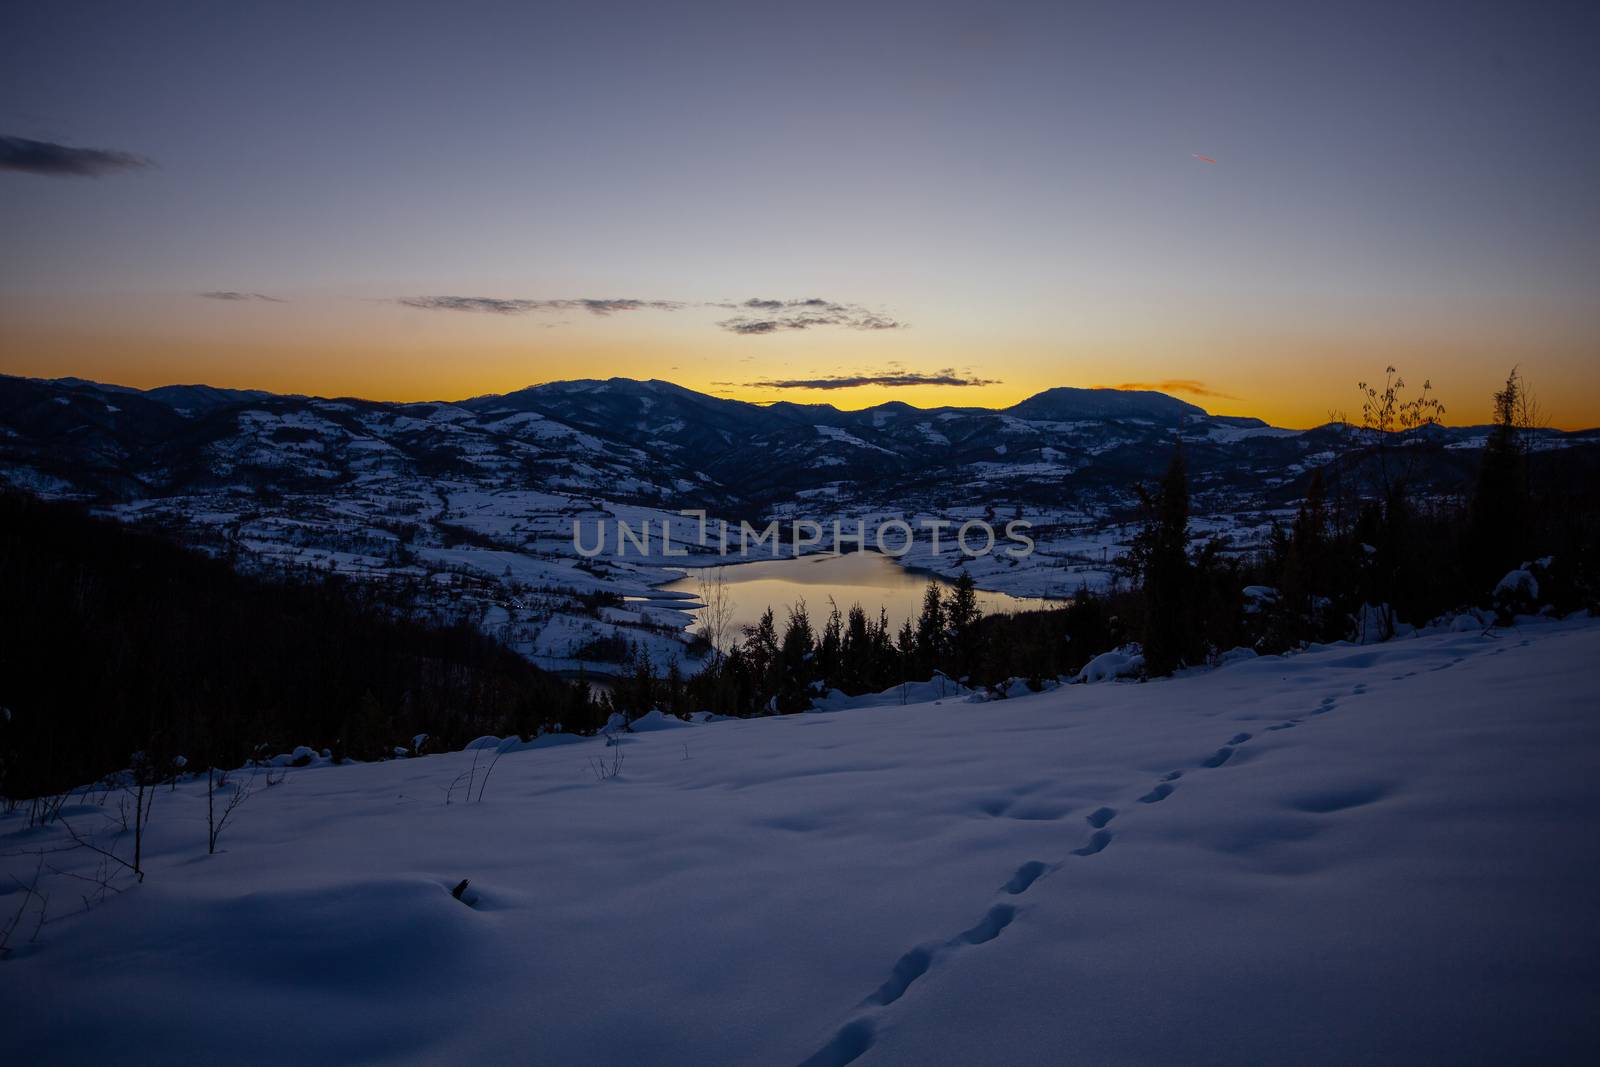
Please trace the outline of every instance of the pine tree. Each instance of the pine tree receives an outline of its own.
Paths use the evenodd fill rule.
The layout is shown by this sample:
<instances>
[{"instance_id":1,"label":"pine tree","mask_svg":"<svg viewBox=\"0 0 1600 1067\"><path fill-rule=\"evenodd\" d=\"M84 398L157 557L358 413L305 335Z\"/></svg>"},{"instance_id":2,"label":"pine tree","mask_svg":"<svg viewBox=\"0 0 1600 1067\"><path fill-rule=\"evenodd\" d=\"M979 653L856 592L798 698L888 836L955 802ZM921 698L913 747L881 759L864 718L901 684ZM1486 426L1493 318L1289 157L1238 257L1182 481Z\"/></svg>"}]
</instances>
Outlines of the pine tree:
<instances>
[{"instance_id":1,"label":"pine tree","mask_svg":"<svg viewBox=\"0 0 1600 1067\"><path fill-rule=\"evenodd\" d=\"M816 677L814 660L817 641L809 619L806 603L802 600L789 609L788 622L779 651L780 679L777 691L777 708L780 713L801 711L810 705L811 686Z\"/></svg>"},{"instance_id":2,"label":"pine tree","mask_svg":"<svg viewBox=\"0 0 1600 1067\"><path fill-rule=\"evenodd\" d=\"M972 674L981 656L978 627L982 614L977 601L975 584L969 573L963 570L945 603L946 629L950 663L959 681Z\"/></svg>"},{"instance_id":3,"label":"pine tree","mask_svg":"<svg viewBox=\"0 0 1600 1067\"><path fill-rule=\"evenodd\" d=\"M746 627L746 640L742 647L750 681L757 695L756 702L764 708L781 686L781 667L779 659L779 644L773 609L768 607L755 627Z\"/></svg>"},{"instance_id":4,"label":"pine tree","mask_svg":"<svg viewBox=\"0 0 1600 1067\"><path fill-rule=\"evenodd\" d=\"M1191 567L1186 553L1189 505L1185 464L1180 444L1175 450L1169 468L1153 494L1141 486L1144 520L1132 546L1130 567L1142 584L1145 614L1143 640L1146 669L1152 676L1169 674L1183 663L1194 642L1189 621Z\"/></svg>"},{"instance_id":5,"label":"pine tree","mask_svg":"<svg viewBox=\"0 0 1600 1067\"><path fill-rule=\"evenodd\" d=\"M942 594L937 582L931 580L924 594L922 611L917 622L915 647L919 666L925 671L931 672L943 667L946 654L946 622Z\"/></svg>"},{"instance_id":6,"label":"pine tree","mask_svg":"<svg viewBox=\"0 0 1600 1067\"><path fill-rule=\"evenodd\" d=\"M1315 615L1315 597L1328 592L1330 548L1328 544L1324 478L1320 468L1313 472L1304 499L1287 538L1275 543L1275 553L1279 560L1279 609L1283 617L1283 639L1291 641L1312 636L1311 621Z\"/></svg>"},{"instance_id":7,"label":"pine tree","mask_svg":"<svg viewBox=\"0 0 1600 1067\"><path fill-rule=\"evenodd\" d=\"M868 692L873 679L874 659L873 635L862 606L859 601L851 606L844 632L841 677L843 691L853 694Z\"/></svg>"},{"instance_id":8,"label":"pine tree","mask_svg":"<svg viewBox=\"0 0 1600 1067\"><path fill-rule=\"evenodd\" d=\"M918 648L917 630L912 620L908 617L903 623L895 642L898 676L894 680L898 682L906 680L907 672L921 663L921 654Z\"/></svg>"},{"instance_id":9,"label":"pine tree","mask_svg":"<svg viewBox=\"0 0 1600 1067\"><path fill-rule=\"evenodd\" d=\"M1527 506L1526 457L1519 425L1519 415L1524 403L1524 388L1516 368L1508 376L1504 388L1494 394L1495 423L1484 448L1476 488L1471 505L1470 522L1474 577L1481 583L1493 581L1502 573L1518 564L1524 553Z\"/></svg>"},{"instance_id":10,"label":"pine tree","mask_svg":"<svg viewBox=\"0 0 1600 1067\"><path fill-rule=\"evenodd\" d=\"M829 688L840 687L844 653L844 633L842 616L835 601L830 597L830 613L817 646L815 666L815 675L821 678Z\"/></svg>"}]
</instances>

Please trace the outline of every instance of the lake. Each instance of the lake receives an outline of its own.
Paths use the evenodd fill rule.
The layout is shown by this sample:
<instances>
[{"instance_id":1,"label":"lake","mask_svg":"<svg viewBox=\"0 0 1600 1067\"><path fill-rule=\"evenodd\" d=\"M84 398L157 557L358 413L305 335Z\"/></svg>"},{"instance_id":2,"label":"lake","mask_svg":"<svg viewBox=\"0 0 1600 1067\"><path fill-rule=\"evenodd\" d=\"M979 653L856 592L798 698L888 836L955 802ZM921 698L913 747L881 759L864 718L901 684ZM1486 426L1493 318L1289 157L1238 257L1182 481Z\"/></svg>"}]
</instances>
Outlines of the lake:
<instances>
[{"instance_id":1,"label":"lake","mask_svg":"<svg viewBox=\"0 0 1600 1067\"><path fill-rule=\"evenodd\" d=\"M732 634L741 633L741 627L758 623L763 612L771 606L781 636L788 607L804 599L814 628L819 631L826 623L832 598L844 616L859 601L871 620L876 620L880 606L887 612L891 634L897 634L903 622L920 614L923 596L931 578L946 590L954 586L943 578L901 568L886 556L870 550L841 555L823 554L787 559L739 563L721 567L726 593L732 604ZM1064 601L1022 597L977 589L977 600L984 614L1010 613L1064 606ZM693 602L675 602L674 607L698 607L702 576L714 573L718 568L687 569L685 578L659 587L664 592L696 597Z\"/></svg>"}]
</instances>

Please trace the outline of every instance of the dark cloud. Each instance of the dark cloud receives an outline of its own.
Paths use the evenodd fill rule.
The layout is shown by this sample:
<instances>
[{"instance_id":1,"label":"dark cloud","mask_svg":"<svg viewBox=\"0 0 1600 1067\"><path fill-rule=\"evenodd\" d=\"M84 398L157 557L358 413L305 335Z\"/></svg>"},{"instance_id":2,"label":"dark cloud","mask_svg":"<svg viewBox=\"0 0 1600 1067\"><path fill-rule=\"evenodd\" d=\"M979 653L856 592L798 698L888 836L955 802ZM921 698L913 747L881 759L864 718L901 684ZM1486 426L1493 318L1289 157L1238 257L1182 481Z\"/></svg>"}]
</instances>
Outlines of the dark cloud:
<instances>
[{"instance_id":1,"label":"dark cloud","mask_svg":"<svg viewBox=\"0 0 1600 1067\"><path fill-rule=\"evenodd\" d=\"M998 381L957 374L953 369L946 369L933 375L914 372L900 372L888 374L869 374L810 379L765 380L743 383L747 387L782 389L803 389L826 390L842 389L873 385L894 387L911 386L981 386L1002 384Z\"/></svg>"},{"instance_id":2,"label":"dark cloud","mask_svg":"<svg viewBox=\"0 0 1600 1067\"><path fill-rule=\"evenodd\" d=\"M1094 388L1106 388L1124 391L1154 391L1166 393L1180 392L1198 396L1226 399L1237 399L1237 397L1213 390L1202 381L1189 379L1172 379L1153 382L1131 382L1108 386L1098 386Z\"/></svg>"},{"instance_id":3,"label":"dark cloud","mask_svg":"<svg viewBox=\"0 0 1600 1067\"><path fill-rule=\"evenodd\" d=\"M277 303L286 303L284 299L253 292L229 291L208 291L195 294L203 298L224 301L261 301Z\"/></svg>"},{"instance_id":4,"label":"dark cloud","mask_svg":"<svg viewBox=\"0 0 1600 1067\"><path fill-rule=\"evenodd\" d=\"M905 324L861 306L813 298L787 300L754 298L738 302L714 302L699 304L677 301L628 299L519 299L446 295L397 298L396 303L413 308L511 315L571 310L582 310L598 316L642 310L674 311L690 307L706 307L741 312L715 323L720 328L739 335L757 335L830 326L859 330L887 330L904 328Z\"/></svg>"},{"instance_id":5,"label":"dark cloud","mask_svg":"<svg viewBox=\"0 0 1600 1067\"><path fill-rule=\"evenodd\" d=\"M396 302L407 307L432 310L450 310L500 314L520 314L534 309L531 301L479 297L440 296L398 298Z\"/></svg>"},{"instance_id":6,"label":"dark cloud","mask_svg":"<svg viewBox=\"0 0 1600 1067\"><path fill-rule=\"evenodd\" d=\"M687 305L680 302L630 299L597 299L593 298L540 300L453 296L421 296L400 298L396 302L405 306L430 310L447 310L509 315L568 310L583 310L598 316L637 310L677 310Z\"/></svg>"},{"instance_id":7,"label":"dark cloud","mask_svg":"<svg viewBox=\"0 0 1600 1067\"><path fill-rule=\"evenodd\" d=\"M659 310L668 311L677 310L685 306L682 302L670 301L622 299L575 299L577 300L546 302L564 307L582 309L597 315L607 315L615 312L641 310Z\"/></svg>"},{"instance_id":8,"label":"dark cloud","mask_svg":"<svg viewBox=\"0 0 1600 1067\"><path fill-rule=\"evenodd\" d=\"M766 311L778 311L799 308L835 308L840 306L819 298L809 298L797 300L787 300L753 298L737 303L719 303L712 306L734 309L746 309Z\"/></svg>"},{"instance_id":9,"label":"dark cloud","mask_svg":"<svg viewBox=\"0 0 1600 1067\"><path fill-rule=\"evenodd\" d=\"M111 150L80 148L0 134L0 169L54 176L85 176L94 177L125 170L144 168L152 165L150 159L130 153Z\"/></svg>"},{"instance_id":10,"label":"dark cloud","mask_svg":"<svg viewBox=\"0 0 1600 1067\"><path fill-rule=\"evenodd\" d=\"M715 304L709 306L764 314L742 314L716 322L720 328L740 335L763 335L792 330L802 330L816 327L835 326L859 330L884 330L904 328L905 324L857 305L839 303L816 298L785 300L752 298L742 302Z\"/></svg>"}]
</instances>

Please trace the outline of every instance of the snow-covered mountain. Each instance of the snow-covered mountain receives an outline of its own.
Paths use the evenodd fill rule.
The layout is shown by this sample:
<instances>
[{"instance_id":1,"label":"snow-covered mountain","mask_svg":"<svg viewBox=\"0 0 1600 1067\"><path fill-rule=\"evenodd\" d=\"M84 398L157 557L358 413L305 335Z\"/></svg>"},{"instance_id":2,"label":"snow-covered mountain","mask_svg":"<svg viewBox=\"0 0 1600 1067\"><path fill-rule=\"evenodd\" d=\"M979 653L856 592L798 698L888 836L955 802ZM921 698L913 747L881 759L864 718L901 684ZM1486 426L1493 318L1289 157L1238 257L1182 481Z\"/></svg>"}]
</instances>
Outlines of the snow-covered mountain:
<instances>
[{"instance_id":1,"label":"snow-covered mountain","mask_svg":"<svg viewBox=\"0 0 1600 1067\"><path fill-rule=\"evenodd\" d=\"M784 402L764 406L707 396L666 382L621 379L557 382L461 402L395 403L282 395L190 385L141 391L72 379L48 381L0 377L0 475L14 483L61 493L120 501L233 487L287 493L323 490L377 476L456 479L638 502L757 511L822 495L838 502L953 504L1004 501L1052 505L1116 505L1134 482L1158 476L1181 434L1197 493L1224 492L1237 507L1293 499L1310 469L1332 458L1343 430L1335 425L1300 432L1273 428L1256 419L1217 416L1163 393L1056 387L1002 410L960 407L921 409L893 402L857 411ZM1467 477L1483 428L1440 428L1430 432L1426 477L1444 486ZM1549 434L1551 444L1594 443L1600 434Z\"/></svg>"},{"instance_id":2,"label":"snow-covered mountain","mask_svg":"<svg viewBox=\"0 0 1600 1067\"><path fill-rule=\"evenodd\" d=\"M805 519L1027 519L1037 547L1025 560L993 555L969 561L919 540L902 564L950 576L962 569L982 588L1028 596L1063 596L1104 582L1128 538L1136 485L1161 475L1181 434L1196 504L1193 528L1200 536L1226 532L1239 552L1263 544L1274 523L1287 521L1312 469L1338 461L1334 476L1359 477L1360 455L1341 426L1285 431L1255 419L1215 416L1165 394L1053 388L1005 410L884 404L858 411L788 402L762 406L703 395L666 382L621 380L559 382L461 402L387 403L181 386L142 391L72 379L45 381L0 376L0 482L49 496L79 498L114 516L164 528L184 542L229 555L246 568L308 567L371 580L402 580L428 591L440 615L473 621L545 667L612 669L622 648L637 644L659 664L686 656L690 616L653 589L696 561L610 550L587 560L573 550L574 523L669 521L681 546L698 530L678 509L695 507L730 520ZM1406 438L1422 487L1448 493L1471 484L1484 429L1437 428ZM1546 434L1540 445L1593 469L1600 467L1600 433Z\"/></svg>"}]
</instances>

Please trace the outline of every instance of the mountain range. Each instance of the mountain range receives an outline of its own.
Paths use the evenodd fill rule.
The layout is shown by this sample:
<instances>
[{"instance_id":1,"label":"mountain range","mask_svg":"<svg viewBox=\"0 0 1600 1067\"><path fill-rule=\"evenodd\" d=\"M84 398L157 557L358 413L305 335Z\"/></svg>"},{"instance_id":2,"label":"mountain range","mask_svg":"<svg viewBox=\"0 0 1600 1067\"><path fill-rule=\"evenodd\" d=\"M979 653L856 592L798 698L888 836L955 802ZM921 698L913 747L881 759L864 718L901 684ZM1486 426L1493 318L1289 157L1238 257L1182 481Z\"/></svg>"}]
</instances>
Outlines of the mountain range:
<instances>
[{"instance_id":1,"label":"mountain range","mask_svg":"<svg viewBox=\"0 0 1600 1067\"><path fill-rule=\"evenodd\" d=\"M1196 493L1247 507L1294 499L1309 471L1345 452L1352 431L1337 423L1303 431L1275 428L1258 419L1213 415L1196 405L1159 392L1053 387L1007 408L947 407L925 409L894 401L859 410L785 402L761 405L705 395L667 382L624 379L562 381L456 402L398 403L180 385L141 390L77 379L0 378L0 477L23 488L108 502L221 491L325 493L341 485L387 478L443 479L665 506L702 506L735 514L756 514L816 500L877 505L1018 503L1110 505L1125 502L1131 485L1158 476L1181 438ZM1431 427L1407 438L1424 458L1418 477L1441 489L1466 484L1487 431L1482 427ZM1600 445L1600 431L1541 432L1541 448Z\"/></svg>"}]
</instances>

